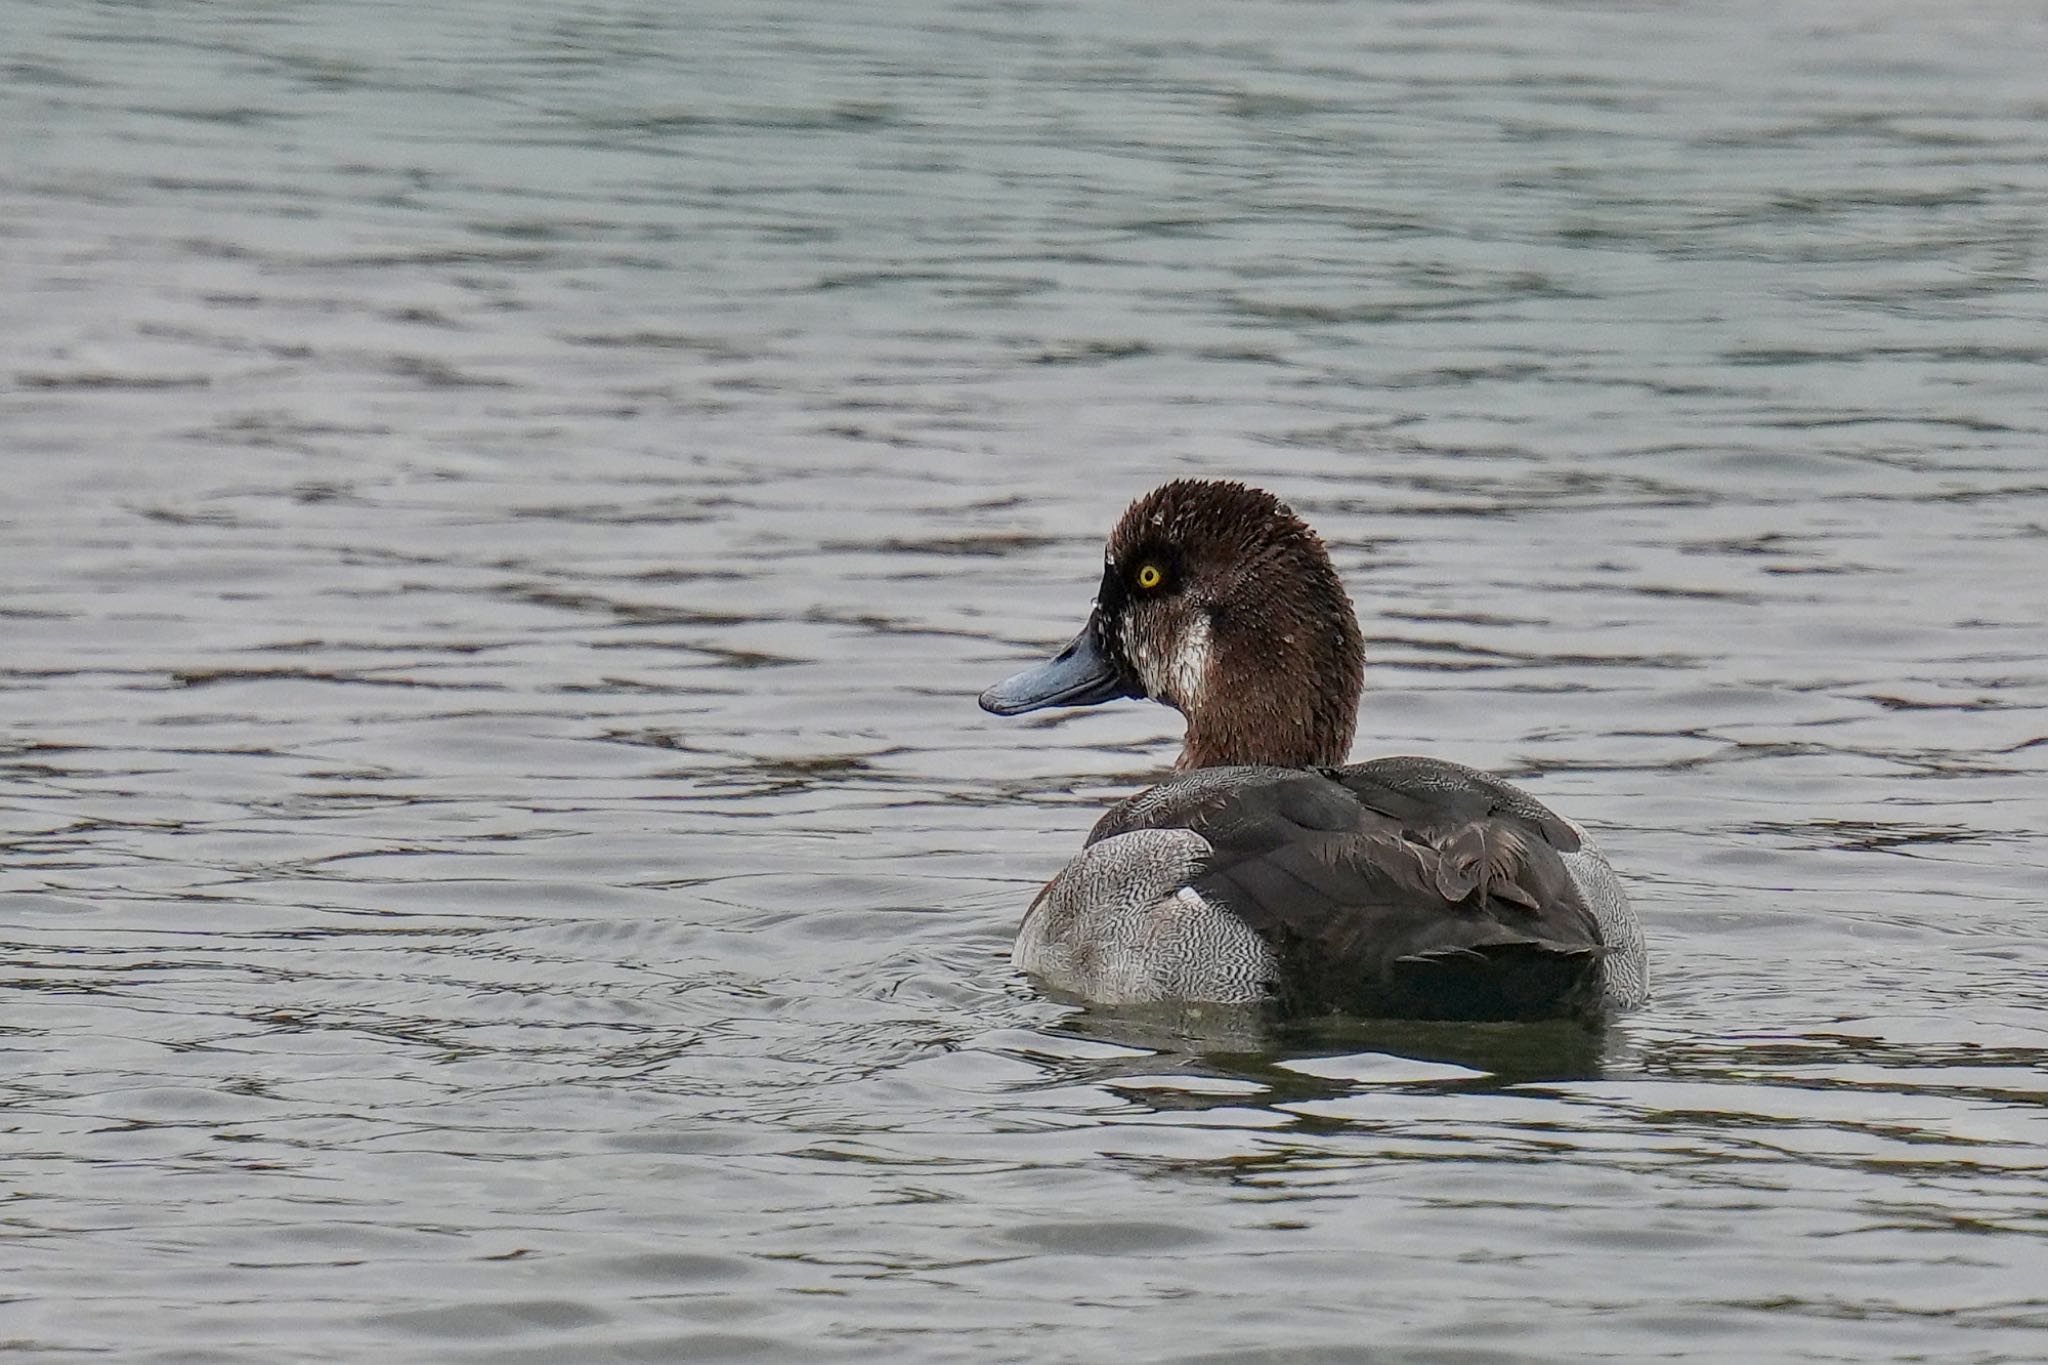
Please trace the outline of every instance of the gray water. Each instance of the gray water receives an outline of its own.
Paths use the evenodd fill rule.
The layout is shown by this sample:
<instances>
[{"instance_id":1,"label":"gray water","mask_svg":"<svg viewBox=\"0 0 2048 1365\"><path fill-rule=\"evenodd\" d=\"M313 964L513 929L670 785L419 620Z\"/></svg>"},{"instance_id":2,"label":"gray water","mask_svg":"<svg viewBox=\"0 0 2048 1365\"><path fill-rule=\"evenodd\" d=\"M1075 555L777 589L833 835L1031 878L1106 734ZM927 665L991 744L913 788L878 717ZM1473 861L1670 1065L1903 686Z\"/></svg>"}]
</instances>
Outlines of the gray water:
<instances>
[{"instance_id":1,"label":"gray water","mask_svg":"<svg viewBox=\"0 0 2048 1365\"><path fill-rule=\"evenodd\" d=\"M2048 1356L2048 98L2048 13L2030 1L1605 4L482 3L0 4L0 922L5 928L0 1347L23 1358L165 1360L1164 1362L2037 1361ZM1138 704L999 722L973 696L1079 624L1110 519L1153 482L1187 473L1246 478L1281 493L1329 538L1372 642L1359 754L1427 752L1505 772L1601 833L1650 930L1656 998L1608 1030L1375 1027L1290 1032L1085 1014L1037 995L1005 957L1021 909L1109 801L1160 774L1178 718Z\"/></svg>"}]
</instances>

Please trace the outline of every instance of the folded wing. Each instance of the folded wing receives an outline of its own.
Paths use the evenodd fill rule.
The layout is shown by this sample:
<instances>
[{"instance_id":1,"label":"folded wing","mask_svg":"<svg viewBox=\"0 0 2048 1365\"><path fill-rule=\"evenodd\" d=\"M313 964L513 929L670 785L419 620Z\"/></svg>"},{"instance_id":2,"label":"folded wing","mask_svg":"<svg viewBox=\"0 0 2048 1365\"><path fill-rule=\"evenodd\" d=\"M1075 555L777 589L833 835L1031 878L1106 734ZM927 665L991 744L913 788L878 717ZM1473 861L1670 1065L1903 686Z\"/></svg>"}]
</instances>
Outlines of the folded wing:
<instances>
[{"instance_id":1,"label":"folded wing","mask_svg":"<svg viewBox=\"0 0 2048 1365\"><path fill-rule=\"evenodd\" d=\"M1185 828L1200 834L1212 848L1191 884L1204 899L1228 908L1264 939L1281 960L1282 1004L1294 1012L1465 1018L1533 1018L1589 1012L1600 1003L1602 946L1598 925L1559 856L1580 847L1574 829L1525 794L1485 774L1432 760L1388 759L1341 769L1228 768L1203 770L1135 796L1106 814L1090 841L1141 828Z\"/></svg>"}]
</instances>

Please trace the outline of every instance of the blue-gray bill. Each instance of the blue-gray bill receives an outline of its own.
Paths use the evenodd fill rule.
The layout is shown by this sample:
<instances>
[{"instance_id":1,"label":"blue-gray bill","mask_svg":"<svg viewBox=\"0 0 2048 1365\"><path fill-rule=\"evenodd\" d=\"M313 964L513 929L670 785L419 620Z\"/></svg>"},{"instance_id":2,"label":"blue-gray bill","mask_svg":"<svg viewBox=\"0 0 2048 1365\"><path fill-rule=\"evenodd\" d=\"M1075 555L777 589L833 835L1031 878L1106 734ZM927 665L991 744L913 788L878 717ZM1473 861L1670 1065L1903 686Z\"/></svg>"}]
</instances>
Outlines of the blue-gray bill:
<instances>
[{"instance_id":1,"label":"blue-gray bill","mask_svg":"<svg viewBox=\"0 0 2048 1365\"><path fill-rule=\"evenodd\" d=\"M1142 696L1142 692L1100 645L1098 620L1092 611L1088 623L1053 659L1018 673L990 687L979 697L981 707L993 714L1009 716L1047 707L1092 705L1121 698Z\"/></svg>"}]
</instances>

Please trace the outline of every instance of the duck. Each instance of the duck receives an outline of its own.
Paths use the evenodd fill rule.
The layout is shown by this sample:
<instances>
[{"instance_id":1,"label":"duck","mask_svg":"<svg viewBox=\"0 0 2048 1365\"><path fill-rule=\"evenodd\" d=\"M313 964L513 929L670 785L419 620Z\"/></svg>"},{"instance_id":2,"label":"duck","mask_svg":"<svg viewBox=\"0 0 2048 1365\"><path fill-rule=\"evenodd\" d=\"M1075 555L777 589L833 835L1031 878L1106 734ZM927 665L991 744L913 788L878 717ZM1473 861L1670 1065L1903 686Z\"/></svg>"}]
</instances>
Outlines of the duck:
<instances>
[{"instance_id":1,"label":"duck","mask_svg":"<svg viewBox=\"0 0 2048 1365\"><path fill-rule=\"evenodd\" d=\"M1013 943L1012 964L1053 994L1092 1006L1245 1005L1298 1016L1474 1020L1603 1019L1648 997L1645 936L1617 873L1585 829L1498 776L1443 759L1397 755L1348 764L1364 683L1365 645L1354 608L1320 536L1275 495L1233 480L1178 479L1137 497L1109 532L1097 595L1078 634L1049 659L988 687L979 706L997 716L1145 698L1179 711L1187 724L1172 778L1122 799L1099 817L1080 852L1031 901Z\"/></svg>"}]
</instances>

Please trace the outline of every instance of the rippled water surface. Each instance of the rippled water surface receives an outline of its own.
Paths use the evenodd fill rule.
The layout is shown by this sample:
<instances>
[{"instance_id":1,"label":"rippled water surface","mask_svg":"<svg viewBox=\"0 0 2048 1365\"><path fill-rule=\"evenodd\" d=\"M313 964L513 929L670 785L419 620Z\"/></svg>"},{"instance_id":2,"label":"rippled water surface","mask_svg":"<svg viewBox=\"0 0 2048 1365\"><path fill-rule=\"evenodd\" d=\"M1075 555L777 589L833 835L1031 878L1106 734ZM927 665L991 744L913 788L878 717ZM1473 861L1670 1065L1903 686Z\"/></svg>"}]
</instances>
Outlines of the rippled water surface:
<instances>
[{"instance_id":1,"label":"rippled water surface","mask_svg":"<svg viewBox=\"0 0 2048 1365\"><path fill-rule=\"evenodd\" d=\"M2048 64L2048 15L2033 3L1358 4L714 3L0 4L0 917L6 945L0 1341L28 1357L150 1359L1381 1362L2039 1360L2048 1356ZM1360 754L1424 751L1506 772L1602 833L1650 928L1656 999L1600 1036L1535 1027L1262 1032L1231 1021L1093 1017L1042 998L1006 964L1018 914L1108 801L1160 773L1178 718L1137 704L998 722L973 696L1079 623L1110 518L1156 480L1191 473L1247 477L1290 499L1331 541L1372 641Z\"/></svg>"}]
</instances>

